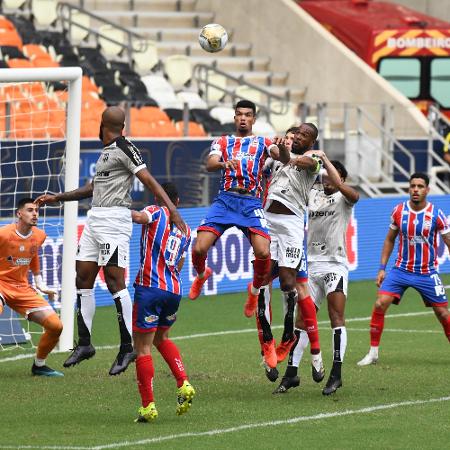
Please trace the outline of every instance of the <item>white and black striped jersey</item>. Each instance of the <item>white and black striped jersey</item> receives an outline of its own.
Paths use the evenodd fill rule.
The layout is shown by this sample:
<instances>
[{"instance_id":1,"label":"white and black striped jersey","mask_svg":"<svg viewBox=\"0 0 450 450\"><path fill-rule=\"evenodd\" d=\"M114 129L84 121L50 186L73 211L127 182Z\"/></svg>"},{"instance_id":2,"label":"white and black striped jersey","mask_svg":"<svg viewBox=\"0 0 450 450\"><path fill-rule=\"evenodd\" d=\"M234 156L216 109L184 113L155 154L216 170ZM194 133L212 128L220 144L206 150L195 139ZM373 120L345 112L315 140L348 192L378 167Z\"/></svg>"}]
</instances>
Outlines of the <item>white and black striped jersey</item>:
<instances>
[{"instance_id":1,"label":"white and black striped jersey","mask_svg":"<svg viewBox=\"0 0 450 450\"><path fill-rule=\"evenodd\" d=\"M347 227L352 214L353 204L349 202L339 191L331 195L326 195L323 190L314 188L310 192L309 196L308 215L308 229L307 233L308 243L307 247L308 261L322 261L337 262L347 264L346 235Z\"/></svg>"},{"instance_id":2,"label":"white and black striped jersey","mask_svg":"<svg viewBox=\"0 0 450 450\"><path fill-rule=\"evenodd\" d=\"M321 166L318 163L315 171L311 171L303 169L299 169L288 164L284 164L279 161L274 161L271 166L272 174L268 191L267 200L265 206L266 211L270 206L272 201L276 200L284 205L300 218L304 217L308 203L308 199L309 193L316 179ZM300 155L291 153L291 159ZM268 169L269 165L264 167Z\"/></svg>"},{"instance_id":3,"label":"white and black striped jersey","mask_svg":"<svg viewBox=\"0 0 450 450\"><path fill-rule=\"evenodd\" d=\"M146 167L140 152L131 142L121 135L111 143L104 147L96 164L95 169L96 172L93 181L93 192L92 207L118 207L116 206L131 208L132 200L130 193L132 188L134 175L140 170Z\"/></svg>"}]
</instances>

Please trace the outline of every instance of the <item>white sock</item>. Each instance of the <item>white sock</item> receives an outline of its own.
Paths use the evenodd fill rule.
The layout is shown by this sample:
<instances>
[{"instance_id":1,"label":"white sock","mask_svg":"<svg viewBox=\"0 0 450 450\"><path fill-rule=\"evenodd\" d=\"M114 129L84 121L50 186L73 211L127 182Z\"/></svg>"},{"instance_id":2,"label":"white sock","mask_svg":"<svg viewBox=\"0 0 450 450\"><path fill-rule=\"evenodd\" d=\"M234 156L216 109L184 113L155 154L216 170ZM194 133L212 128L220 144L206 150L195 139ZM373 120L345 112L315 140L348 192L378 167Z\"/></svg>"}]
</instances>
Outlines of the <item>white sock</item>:
<instances>
[{"instance_id":1,"label":"white sock","mask_svg":"<svg viewBox=\"0 0 450 450\"><path fill-rule=\"evenodd\" d=\"M302 359L305 350L309 343L309 339L307 334L305 330L299 329L295 329L296 333L298 330L299 334L299 337L295 346L293 350L292 357L292 366L298 367Z\"/></svg>"},{"instance_id":2,"label":"white sock","mask_svg":"<svg viewBox=\"0 0 450 450\"><path fill-rule=\"evenodd\" d=\"M91 335L92 326L93 318L95 314L95 309L96 307L94 295L94 289L78 289L76 294L80 295L80 312L84 322L88 330L90 335Z\"/></svg>"},{"instance_id":3,"label":"white sock","mask_svg":"<svg viewBox=\"0 0 450 450\"><path fill-rule=\"evenodd\" d=\"M370 346L369 354L376 357L377 359L378 357L378 351L379 347L377 346Z\"/></svg>"},{"instance_id":4,"label":"white sock","mask_svg":"<svg viewBox=\"0 0 450 450\"><path fill-rule=\"evenodd\" d=\"M251 293L254 295L258 295L260 290L259 288L255 288L252 283L251 288Z\"/></svg>"},{"instance_id":5,"label":"white sock","mask_svg":"<svg viewBox=\"0 0 450 450\"><path fill-rule=\"evenodd\" d=\"M271 324L271 298L269 285L265 285L260 288L263 293L264 293L265 311L265 317L268 323Z\"/></svg>"},{"instance_id":6,"label":"white sock","mask_svg":"<svg viewBox=\"0 0 450 450\"><path fill-rule=\"evenodd\" d=\"M338 327L332 329L332 339L333 357L333 361L339 362L343 362L345 354L347 343L347 337L346 326Z\"/></svg>"},{"instance_id":7,"label":"white sock","mask_svg":"<svg viewBox=\"0 0 450 450\"><path fill-rule=\"evenodd\" d=\"M36 356L35 359L35 364L37 367L41 367L45 366L46 360L47 359L38 359Z\"/></svg>"}]
</instances>

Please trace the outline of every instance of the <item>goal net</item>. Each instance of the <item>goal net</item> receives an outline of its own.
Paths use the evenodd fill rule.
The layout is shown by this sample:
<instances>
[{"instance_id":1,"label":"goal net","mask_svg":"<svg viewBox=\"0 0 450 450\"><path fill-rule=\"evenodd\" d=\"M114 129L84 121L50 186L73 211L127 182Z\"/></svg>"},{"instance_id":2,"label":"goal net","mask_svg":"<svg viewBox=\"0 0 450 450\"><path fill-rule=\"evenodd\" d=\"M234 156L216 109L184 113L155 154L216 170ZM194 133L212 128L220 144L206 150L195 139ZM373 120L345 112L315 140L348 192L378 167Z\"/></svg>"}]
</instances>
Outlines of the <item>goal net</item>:
<instances>
[{"instance_id":1,"label":"goal net","mask_svg":"<svg viewBox=\"0 0 450 450\"><path fill-rule=\"evenodd\" d=\"M35 198L44 193L54 193L76 189L79 182L79 152L82 71L79 67L42 69L0 69L0 226L14 222L17 203L21 198L30 197ZM75 292L75 259L77 236L77 201L40 207L38 225L48 236L40 251L41 272L47 285L59 293L59 300L51 304L61 316L64 327L60 340L60 350L67 350L72 346ZM0 317L0 349L4 349L35 345L42 330L6 309Z\"/></svg>"}]
</instances>

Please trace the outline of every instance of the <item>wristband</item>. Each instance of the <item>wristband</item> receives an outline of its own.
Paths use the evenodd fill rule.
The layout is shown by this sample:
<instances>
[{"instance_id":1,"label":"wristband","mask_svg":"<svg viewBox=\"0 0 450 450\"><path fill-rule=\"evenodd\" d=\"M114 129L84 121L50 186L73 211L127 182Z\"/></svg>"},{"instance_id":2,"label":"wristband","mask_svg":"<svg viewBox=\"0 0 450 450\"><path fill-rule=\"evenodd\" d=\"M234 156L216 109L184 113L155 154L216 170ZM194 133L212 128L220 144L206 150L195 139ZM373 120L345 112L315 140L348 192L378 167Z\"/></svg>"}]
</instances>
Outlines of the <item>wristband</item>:
<instances>
[{"instance_id":1,"label":"wristband","mask_svg":"<svg viewBox=\"0 0 450 450\"><path fill-rule=\"evenodd\" d=\"M380 264L379 269L380 270L385 270L386 268L386 264Z\"/></svg>"}]
</instances>

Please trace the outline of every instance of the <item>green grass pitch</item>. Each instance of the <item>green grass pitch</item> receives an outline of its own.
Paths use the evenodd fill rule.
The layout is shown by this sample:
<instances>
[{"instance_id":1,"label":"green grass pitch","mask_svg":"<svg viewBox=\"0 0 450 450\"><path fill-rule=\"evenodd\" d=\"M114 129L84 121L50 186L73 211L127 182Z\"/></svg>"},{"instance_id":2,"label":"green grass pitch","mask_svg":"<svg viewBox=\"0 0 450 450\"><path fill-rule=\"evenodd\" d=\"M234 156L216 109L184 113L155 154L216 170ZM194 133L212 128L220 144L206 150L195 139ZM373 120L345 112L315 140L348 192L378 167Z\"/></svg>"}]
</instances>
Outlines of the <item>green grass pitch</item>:
<instances>
[{"instance_id":1,"label":"green grass pitch","mask_svg":"<svg viewBox=\"0 0 450 450\"><path fill-rule=\"evenodd\" d=\"M343 368L343 387L334 395L325 398L321 393L325 381L318 385L312 381L309 354L305 355L300 371L302 385L284 395L271 395L277 384L268 381L260 364L261 360L254 319L246 319L243 314L244 294L201 297L194 302L183 299L177 321L171 333L182 353L190 379L197 392L191 410L184 416L176 417L176 384L159 352L154 351L155 371L154 388L159 417L153 424L133 424L140 402L135 380L134 365L125 373L117 377L108 377L108 371L117 351L118 334L114 308L98 308L94 322L94 343L98 350L94 358L64 372L65 378L45 379L29 375L32 359L24 357L31 350L0 351L0 448L61 449L142 449L146 448L245 449L327 448L340 449L359 448L394 449L449 448L450 398L450 349L441 327L430 310L425 309L418 295L410 289L399 307L390 307L381 343L379 364L361 368L355 363L367 353L369 344L368 321L376 293L374 282L350 283L347 307L348 346ZM331 337L326 308L319 313L321 343L327 375L331 365ZM273 304L275 336L280 339L281 309L279 293L275 292ZM66 354L57 353L49 356L48 365L61 369ZM450 283L450 276L443 276L444 282ZM279 368L282 376L285 366L284 362ZM11 360L22 355L23 359Z\"/></svg>"}]
</instances>

